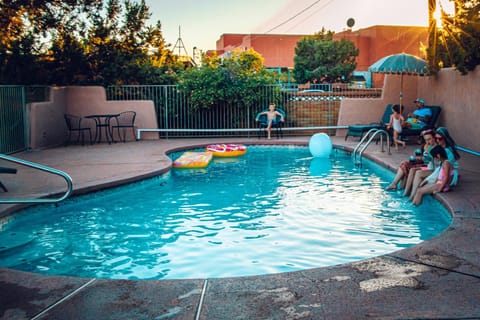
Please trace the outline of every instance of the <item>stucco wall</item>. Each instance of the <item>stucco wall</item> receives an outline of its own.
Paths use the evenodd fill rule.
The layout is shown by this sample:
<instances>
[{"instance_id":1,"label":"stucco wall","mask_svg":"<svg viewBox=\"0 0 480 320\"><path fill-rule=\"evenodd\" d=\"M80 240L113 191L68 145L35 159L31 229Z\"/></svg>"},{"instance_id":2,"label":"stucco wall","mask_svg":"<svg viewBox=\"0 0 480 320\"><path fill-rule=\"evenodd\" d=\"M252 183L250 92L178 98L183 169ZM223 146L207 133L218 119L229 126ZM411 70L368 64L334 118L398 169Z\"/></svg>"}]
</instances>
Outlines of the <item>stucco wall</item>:
<instances>
[{"instance_id":1,"label":"stucco wall","mask_svg":"<svg viewBox=\"0 0 480 320\"><path fill-rule=\"evenodd\" d=\"M29 128L29 148L33 149L37 149L60 145L63 143L68 136L63 114L66 113L66 91L62 88L52 87L50 91L50 96L49 101L32 103L27 105L27 109L30 127Z\"/></svg>"},{"instance_id":2,"label":"stucco wall","mask_svg":"<svg viewBox=\"0 0 480 320\"><path fill-rule=\"evenodd\" d=\"M126 101L110 101L106 100L106 94L103 87L92 86L88 87L75 86L71 87L51 87L50 98L48 102L31 103L27 107L30 126L30 140L29 147L32 149L38 149L56 146L64 144L68 136L67 128L65 123L64 116L66 113L80 116L84 116L94 114L114 114L130 110L136 112L135 124L136 128L158 128L153 101L142 100ZM158 134L154 133L146 133L142 135L142 139L158 139ZM95 126L93 120L89 120L93 135L95 132ZM128 139L133 140L132 135L127 134ZM117 139L116 132L113 136Z\"/></svg>"},{"instance_id":3,"label":"stucco wall","mask_svg":"<svg viewBox=\"0 0 480 320\"><path fill-rule=\"evenodd\" d=\"M255 51L260 53L264 59L264 67L283 67L294 68L294 63L295 49L297 45L297 42L304 38L304 35L263 35L256 34L245 36L242 41L241 48L253 48Z\"/></svg>"},{"instance_id":4,"label":"stucco wall","mask_svg":"<svg viewBox=\"0 0 480 320\"><path fill-rule=\"evenodd\" d=\"M403 102L407 112L414 108L413 102L417 96L425 99L427 105L438 105L443 108L436 126L446 126L452 136L460 146L475 150L480 152L480 127L477 122L480 115L480 67L464 76L454 69L442 69L437 76L424 77L408 76L403 76ZM400 81L400 76L388 74L385 78L383 94L380 99L344 99L341 104L339 114L338 125L349 125L363 123L379 122L388 103L399 103ZM336 135L345 136L346 130L339 128Z\"/></svg>"},{"instance_id":5,"label":"stucco wall","mask_svg":"<svg viewBox=\"0 0 480 320\"><path fill-rule=\"evenodd\" d=\"M413 102L417 97L417 87L418 77L408 76L403 76L403 85L401 88L401 77L398 75L386 75L384 82L384 86L381 98L349 98L343 99L340 108L338 120L338 125L341 126L357 124L366 124L374 122L379 122L386 108L387 104L400 104L400 92L402 92L402 102L406 112L413 110L414 106ZM338 129L336 135L344 136L347 129Z\"/></svg>"},{"instance_id":6,"label":"stucco wall","mask_svg":"<svg viewBox=\"0 0 480 320\"><path fill-rule=\"evenodd\" d=\"M442 106L442 112L439 120L439 124L448 128L450 133L457 143L461 146L480 151L480 125L479 121L480 115L480 68L478 67L473 71L464 76L457 71L451 68L447 69L442 69L436 77L430 77L420 78L418 84L418 93L428 101L432 101L434 104Z\"/></svg>"}]
</instances>

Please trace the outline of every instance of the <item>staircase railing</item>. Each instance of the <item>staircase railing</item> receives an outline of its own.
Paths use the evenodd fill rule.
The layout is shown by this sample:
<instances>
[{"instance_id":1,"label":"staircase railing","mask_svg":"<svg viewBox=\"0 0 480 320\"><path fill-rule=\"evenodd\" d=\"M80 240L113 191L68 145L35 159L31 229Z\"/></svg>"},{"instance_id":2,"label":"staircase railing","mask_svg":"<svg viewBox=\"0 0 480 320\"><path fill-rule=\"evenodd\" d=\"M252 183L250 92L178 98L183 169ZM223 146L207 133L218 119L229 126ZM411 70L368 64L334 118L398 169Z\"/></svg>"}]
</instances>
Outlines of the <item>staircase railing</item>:
<instances>
[{"instance_id":1,"label":"staircase railing","mask_svg":"<svg viewBox=\"0 0 480 320\"><path fill-rule=\"evenodd\" d=\"M4 159L4 160L30 167L46 172L54 174L60 176L65 179L67 185L67 189L65 193L59 197L45 198L28 198L6 199L0 198L0 204L28 204L51 203L55 203L63 201L71 195L73 191L73 182L71 177L66 173L60 170L29 161L17 158L3 154L0 154L0 159Z\"/></svg>"}]
</instances>

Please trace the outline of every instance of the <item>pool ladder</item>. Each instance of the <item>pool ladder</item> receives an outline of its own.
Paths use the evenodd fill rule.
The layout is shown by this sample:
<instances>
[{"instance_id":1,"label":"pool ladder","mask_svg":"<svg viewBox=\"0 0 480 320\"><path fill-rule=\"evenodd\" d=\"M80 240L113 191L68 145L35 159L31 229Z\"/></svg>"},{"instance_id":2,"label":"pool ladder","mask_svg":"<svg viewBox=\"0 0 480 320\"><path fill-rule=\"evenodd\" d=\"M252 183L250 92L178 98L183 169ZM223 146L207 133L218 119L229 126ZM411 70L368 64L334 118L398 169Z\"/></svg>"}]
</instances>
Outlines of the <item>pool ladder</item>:
<instances>
[{"instance_id":1,"label":"pool ladder","mask_svg":"<svg viewBox=\"0 0 480 320\"><path fill-rule=\"evenodd\" d=\"M361 139L359 143L355 147L353 153L353 160L355 165L362 166L362 156L364 151L378 135L380 139L381 148L381 152L384 152L384 145L383 136L385 136L387 142L388 154L391 154L390 147L390 137L387 131L383 129L373 128L368 131Z\"/></svg>"},{"instance_id":2,"label":"pool ladder","mask_svg":"<svg viewBox=\"0 0 480 320\"><path fill-rule=\"evenodd\" d=\"M63 201L71 195L73 191L73 182L71 177L66 173L60 170L56 169L46 166L21 159L9 156L4 154L0 154L0 159L2 159L40 170L46 172L61 176L63 178L64 178L67 184L67 189L63 195L59 197L53 198L29 198L7 199L0 198L0 204L28 204L51 203L55 203Z\"/></svg>"}]
</instances>

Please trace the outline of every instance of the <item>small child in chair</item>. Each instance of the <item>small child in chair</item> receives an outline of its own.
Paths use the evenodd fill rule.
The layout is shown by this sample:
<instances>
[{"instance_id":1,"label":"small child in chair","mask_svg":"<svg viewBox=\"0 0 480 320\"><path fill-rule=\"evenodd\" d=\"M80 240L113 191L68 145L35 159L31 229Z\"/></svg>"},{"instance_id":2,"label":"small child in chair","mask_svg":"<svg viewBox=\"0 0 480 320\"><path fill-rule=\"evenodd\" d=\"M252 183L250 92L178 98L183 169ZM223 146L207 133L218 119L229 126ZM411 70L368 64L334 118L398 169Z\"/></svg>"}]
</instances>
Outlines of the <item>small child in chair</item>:
<instances>
[{"instance_id":1,"label":"small child in chair","mask_svg":"<svg viewBox=\"0 0 480 320\"><path fill-rule=\"evenodd\" d=\"M266 115L267 117L268 124L266 129L267 131L267 139L271 139L271 129L272 125L276 120L277 116L280 116L280 121L283 122L284 120L283 115L279 111L275 110L275 104L271 103L269 106L269 110L263 112L259 114L262 115Z\"/></svg>"}]
</instances>

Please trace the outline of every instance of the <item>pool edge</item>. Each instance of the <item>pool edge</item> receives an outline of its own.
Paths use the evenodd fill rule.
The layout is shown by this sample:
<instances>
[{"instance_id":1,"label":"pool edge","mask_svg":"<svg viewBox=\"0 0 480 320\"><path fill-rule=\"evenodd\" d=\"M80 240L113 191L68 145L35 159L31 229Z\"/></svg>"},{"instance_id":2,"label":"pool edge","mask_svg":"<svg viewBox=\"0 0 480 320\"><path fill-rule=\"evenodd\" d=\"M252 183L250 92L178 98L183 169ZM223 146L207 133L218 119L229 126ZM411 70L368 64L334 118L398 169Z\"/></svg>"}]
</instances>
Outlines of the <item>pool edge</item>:
<instances>
[{"instance_id":1,"label":"pool edge","mask_svg":"<svg viewBox=\"0 0 480 320\"><path fill-rule=\"evenodd\" d=\"M327 315L338 318L347 318L354 315L362 317L367 311L378 317L406 317L414 315L451 315L446 307L451 301L461 308L466 316L479 315L473 300L480 298L475 281L480 275L480 262L470 248L480 243L478 232L479 224L477 206L479 197L476 193L469 203L461 203L466 198L456 190L451 193L438 196L452 216L452 226L438 236L409 248L381 256L343 265L270 275L233 278L210 279L205 293L202 289L205 281L201 279L136 281L132 280L109 280L99 279L69 299L51 309L46 315L52 317L59 312L80 315L86 310L93 312L100 307L110 309L110 318L122 318L125 314L125 305L136 311L139 305L155 314L165 314L166 310L177 310L171 317L187 317L199 308L200 295L201 291L205 299L199 319L217 319L226 314L243 314L244 318L264 316L289 315L290 310L305 313L312 317ZM50 292L47 296L62 296L61 292L71 292L73 288L82 286L88 279L69 277L37 275L8 269L0 269L1 287L14 295L21 287L31 294L26 298L9 299L5 305L4 297L0 298L3 311L11 313L20 310L30 318L53 303L44 294ZM394 267L402 266L415 272L405 273L404 282L399 282L389 287L371 285L365 290L365 282L375 283L375 279L391 280L381 268L384 264ZM102 293L111 297L120 297L126 293L122 286L128 287L128 298L123 305L112 306L107 300L88 300L86 297ZM292 141L287 139L272 142L236 139L215 139L215 141L225 141L249 144L288 144L307 145L308 141ZM366 152L367 158L390 169L394 168L393 162L374 152ZM176 148L182 149L206 145L197 141L192 145L183 141L181 146L171 146L163 150L164 155ZM164 292L166 286L171 291L167 300L158 301L145 293ZM411 296L424 299L424 306L411 305ZM459 292L449 289L452 280L459 284L465 284ZM334 143L335 147L351 152L354 148L350 145ZM460 299L460 295L470 294L472 303ZM347 303L329 302L334 297ZM476 174L473 182L480 183L480 177ZM36 308L29 301L39 301ZM435 301L428 297L444 297ZM137 305L129 303L133 300L138 301ZM171 297L176 297L177 302L173 303ZM156 310L159 303L163 310ZM219 305L218 301L223 301L223 307ZM446 274L439 276L442 270ZM155 304L147 301L156 300Z\"/></svg>"}]
</instances>

